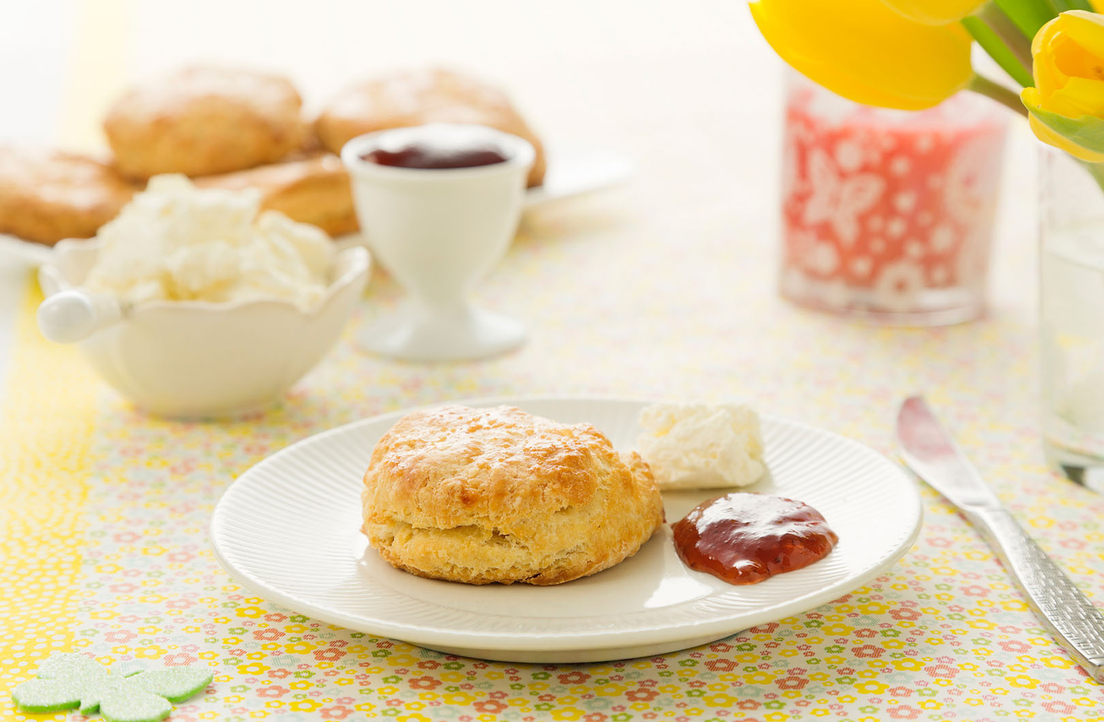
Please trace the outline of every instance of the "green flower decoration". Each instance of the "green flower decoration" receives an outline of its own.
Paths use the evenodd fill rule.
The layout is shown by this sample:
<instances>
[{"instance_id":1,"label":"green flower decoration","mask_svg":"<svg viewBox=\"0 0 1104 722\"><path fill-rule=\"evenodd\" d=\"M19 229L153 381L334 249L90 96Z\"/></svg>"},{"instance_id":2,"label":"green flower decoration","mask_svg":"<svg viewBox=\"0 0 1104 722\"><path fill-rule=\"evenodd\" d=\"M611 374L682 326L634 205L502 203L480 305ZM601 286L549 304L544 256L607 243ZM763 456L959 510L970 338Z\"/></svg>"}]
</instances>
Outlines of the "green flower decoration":
<instances>
[{"instance_id":1,"label":"green flower decoration","mask_svg":"<svg viewBox=\"0 0 1104 722\"><path fill-rule=\"evenodd\" d=\"M183 701L202 691L212 680L213 674L207 670L184 667L153 671L138 670L124 674L112 674L108 668L91 659L76 653L58 653L39 664L38 678L20 684L13 689L12 698L22 711L36 713L57 711L79 707L79 712L86 715L98 711L106 722L155 722L168 716L172 710L172 704Z\"/></svg>"}]
</instances>

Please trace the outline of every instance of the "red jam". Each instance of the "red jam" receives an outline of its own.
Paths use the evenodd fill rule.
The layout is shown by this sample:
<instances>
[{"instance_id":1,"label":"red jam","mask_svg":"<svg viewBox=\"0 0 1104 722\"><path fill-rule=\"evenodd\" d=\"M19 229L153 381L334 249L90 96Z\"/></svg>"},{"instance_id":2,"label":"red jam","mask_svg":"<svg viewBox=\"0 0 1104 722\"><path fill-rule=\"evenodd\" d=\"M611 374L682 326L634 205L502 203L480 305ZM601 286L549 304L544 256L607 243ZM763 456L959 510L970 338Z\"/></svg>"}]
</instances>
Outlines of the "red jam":
<instances>
[{"instance_id":1,"label":"red jam","mask_svg":"<svg viewBox=\"0 0 1104 722\"><path fill-rule=\"evenodd\" d=\"M362 155L362 159L381 165L388 166L419 169L452 169L476 167L497 164L507 161L508 157L495 145L483 143L460 146L452 145L437 145L425 143L406 145L395 150L377 149Z\"/></svg>"},{"instance_id":2,"label":"red jam","mask_svg":"<svg viewBox=\"0 0 1104 722\"><path fill-rule=\"evenodd\" d=\"M803 568L825 557L838 541L838 537L829 527L821 513L802 502L775 496L750 493L733 493L701 503L672 527L676 549L683 561L693 569L711 574L731 584L755 584L777 574Z\"/></svg>"}]
</instances>

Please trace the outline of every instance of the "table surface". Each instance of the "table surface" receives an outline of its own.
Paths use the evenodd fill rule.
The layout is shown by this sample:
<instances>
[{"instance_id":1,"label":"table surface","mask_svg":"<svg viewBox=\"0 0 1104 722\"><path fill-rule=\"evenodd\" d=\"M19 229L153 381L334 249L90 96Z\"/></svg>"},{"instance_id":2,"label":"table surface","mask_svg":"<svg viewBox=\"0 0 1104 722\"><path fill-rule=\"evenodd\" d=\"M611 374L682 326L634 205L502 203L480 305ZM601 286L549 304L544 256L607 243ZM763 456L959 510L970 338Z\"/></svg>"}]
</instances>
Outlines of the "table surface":
<instances>
[{"instance_id":1,"label":"table surface","mask_svg":"<svg viewBox=\"0 0 1104 722\"><path fill-rule=\"evenodd\" d=\"M418 404L479 396L561 393L748 402L760 409L840 432L890 454L895 407L908 393L925 392L977 465L1022 522L1092 598L1104 600L1104 500L1047 472L1039 441L1035 347L1034 146L1025 128L1013 127L995 245L990 313L980 321L940 330L873 328L793 308L775 296L781 65L758 36L742 2L495 2L129 3L124 0L73 0L6 7L0 29L1 141L96 148L98 116L116 92L134 78L187 61L216 60L272 67L292 75L314 109L347 80L387 67L446 63L485 74L507 86L551 144L609 147L633 156L639 169L628 187L531 211L507 257L478 290L481 301L527 320L532 341L514 354L489 362L424 366L389 362L356 350L354 328L394 305L398 290L378 272L355 322L337 350L298 386L279 410L232 424L180 424L144 418L98 381L72 348L48 345L34 330L31 274L9 258L0 265L0 348L4 375L0 437L0 580L0 712L19 720L4 690L33 674L37 661L54 649L85 652L105 663L209 664L216 678L204 694L178 706L172 719L338 719L393 715L398 719L666 720L1103 719L1104 695L1046 634L984 542L940 497L925 488L926 523L918 544L885 575L830 605L682 653L615 663L563 666L493 663L444 655L326 625L265 602L232 583L213 557L205 527L220 492L247 467L294 440L338 424Z\"/></svg>"}]
</instances>

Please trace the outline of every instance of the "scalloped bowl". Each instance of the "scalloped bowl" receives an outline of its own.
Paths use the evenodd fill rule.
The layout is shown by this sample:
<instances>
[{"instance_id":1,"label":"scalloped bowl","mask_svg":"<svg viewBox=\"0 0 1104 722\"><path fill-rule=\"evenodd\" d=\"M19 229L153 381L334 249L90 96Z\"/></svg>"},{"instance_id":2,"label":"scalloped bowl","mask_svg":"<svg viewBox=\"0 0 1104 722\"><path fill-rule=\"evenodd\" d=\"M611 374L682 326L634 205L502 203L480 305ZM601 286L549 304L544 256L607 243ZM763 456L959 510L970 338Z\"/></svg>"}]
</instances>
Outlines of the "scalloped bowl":
<instances>
[{"instance_id":1,"label":"scalloped bowl","mask_svg":"<svg viewBox=\"0 0 1104 722\"><path fill-rule=\"evenodd\" d=\"M121 320L99 329L78 345L104 381L147 412L165 417L196 419L235 416L263 409L279 402L287 390L317 364L335 344L350 318L369 276L370 256L364 248L347 248L336 255L327 292L311 309L304 310L285 300L260 300L226 304L194 301L155 301L124 307ZM63 241L56 245L51 261L40 268L39 279L46 296L78 287L89 273L99 249L95 241Z\"/></svg>"}]
</instances>

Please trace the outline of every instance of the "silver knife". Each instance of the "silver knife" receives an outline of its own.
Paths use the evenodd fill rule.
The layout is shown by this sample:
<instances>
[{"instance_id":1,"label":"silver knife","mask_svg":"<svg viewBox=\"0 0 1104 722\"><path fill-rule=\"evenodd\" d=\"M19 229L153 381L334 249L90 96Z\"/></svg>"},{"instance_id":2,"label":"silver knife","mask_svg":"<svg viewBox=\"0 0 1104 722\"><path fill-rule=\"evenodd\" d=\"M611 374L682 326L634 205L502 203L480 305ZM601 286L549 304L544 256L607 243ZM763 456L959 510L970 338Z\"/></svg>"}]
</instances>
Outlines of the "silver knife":
<instances>
[{"instance_id":1,"label":"silver knife","mask_svg":"<svg viewBox=\"0 0 1104 722\"><path fill-rule=\"evenodd\" d=\"M1096 681L1104 683L1104 616L1059 567L1028 535L998 499L932 412L922 397L917 396L906 399L899 410L896 432L902 459L915 473L955 505L978 530L994 550L1044 625L1060 643Z\"/></svg>"}]
</instances>

